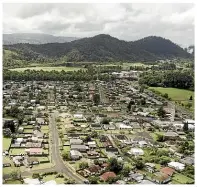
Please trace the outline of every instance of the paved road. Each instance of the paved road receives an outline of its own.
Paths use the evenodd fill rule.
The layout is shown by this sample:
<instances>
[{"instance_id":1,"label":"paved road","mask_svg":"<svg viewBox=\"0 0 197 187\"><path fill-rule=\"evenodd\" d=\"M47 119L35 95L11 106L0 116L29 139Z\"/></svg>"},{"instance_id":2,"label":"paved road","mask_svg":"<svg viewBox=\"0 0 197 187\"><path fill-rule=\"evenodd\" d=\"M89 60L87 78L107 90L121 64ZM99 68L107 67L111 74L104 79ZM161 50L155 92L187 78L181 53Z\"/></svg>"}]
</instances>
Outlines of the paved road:
<instances>
[{"instance_id":1,"label":"paved road","mask_svg":"<svg viewBox=\"0 0 197 187\"><path fill-rule=\"evenodd\" d=\"M34 173L41 172L45 172L56 171L61 173L65 173L68 177L76 181L77 184L83 184L85 179L74 171L72 168L64 163L60 155L59 144L59 137L58 132L56 126L56 118L58 114L57 110L56 112L52 113L50 113L49 120L49 126L51 133L51 141L52 139L51 145L52 161L54 164L55 165L51 168L44 169L40 170L34 170L22 172L22 176L26 176L30 175Z\"/></svg>"}]
</instances>

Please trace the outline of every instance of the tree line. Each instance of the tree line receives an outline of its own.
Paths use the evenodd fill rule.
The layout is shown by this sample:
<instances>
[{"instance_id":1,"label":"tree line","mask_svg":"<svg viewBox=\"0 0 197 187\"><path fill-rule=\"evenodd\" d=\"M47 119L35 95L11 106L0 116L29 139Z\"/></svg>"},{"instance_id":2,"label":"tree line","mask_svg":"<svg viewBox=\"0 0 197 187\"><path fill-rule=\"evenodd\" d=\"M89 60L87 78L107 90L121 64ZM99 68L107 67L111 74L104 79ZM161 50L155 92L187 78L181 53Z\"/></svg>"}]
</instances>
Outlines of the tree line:
<instances>
[{"instance_id":1,"label":"tree line","mask_svg":"<svg viewBox=\"0 0 197 187\"><path fill-rule=\"evenodd\" d=\"M141 84L145 84L152 87L160 87L158 86L165 87L170 87L184 89L194 90L194 72L188 70L184 71L181 71L175 70L173 71L159 71L145 72L142 74L141 75L139 82Z\"/></svg>"}]
</instances>

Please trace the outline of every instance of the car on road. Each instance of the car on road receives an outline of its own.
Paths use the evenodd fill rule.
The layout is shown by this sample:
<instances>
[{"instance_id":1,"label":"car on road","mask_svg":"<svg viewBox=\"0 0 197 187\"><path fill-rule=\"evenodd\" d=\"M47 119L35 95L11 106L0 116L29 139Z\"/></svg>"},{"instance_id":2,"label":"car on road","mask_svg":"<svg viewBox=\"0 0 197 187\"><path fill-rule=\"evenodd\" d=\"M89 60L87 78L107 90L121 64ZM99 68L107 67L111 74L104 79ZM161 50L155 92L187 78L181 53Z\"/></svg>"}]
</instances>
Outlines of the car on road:
<instances>
[{"instance_id":1,"label":"car on road","mask_svg":"<svg viewBox=\"0 0 197 187\"><path fill-rule=\"evenodd\" d=\"M90 184L88 180L84 180L84 182L83 180L84 184Z\"/></svg>"}]
</instances>

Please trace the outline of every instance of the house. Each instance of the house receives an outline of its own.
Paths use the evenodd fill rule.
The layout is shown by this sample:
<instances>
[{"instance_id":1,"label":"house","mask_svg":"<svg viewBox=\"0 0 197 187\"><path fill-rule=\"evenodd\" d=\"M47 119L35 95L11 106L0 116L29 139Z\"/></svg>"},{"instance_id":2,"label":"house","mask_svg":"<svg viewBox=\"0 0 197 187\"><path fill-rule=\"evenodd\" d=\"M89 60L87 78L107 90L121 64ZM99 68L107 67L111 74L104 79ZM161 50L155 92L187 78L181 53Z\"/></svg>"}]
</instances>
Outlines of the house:
<instances>
[{"instance_id":1,"label":"house","mask_svg":"<svg viewBox=\"0 0 197 187\"><path fill-rule=\"evenodd\" d=\"M175 170L169 167L165 167L161 169L160 168L160 172L168 175L168 176L172 176L175 171Z\"/></svg>"},{"instance_id":2,"label":"house","mask_svg":"<svg viewBox=\"0 0 197 187\"><path fill-rule=\"evenodd\" d=\"M42 155L43 153L43 152L42 148L31 148L24 150L28 153L26 154L33 155Z\"/></svg>"},{"instance_id":3,"label":"house","mask_svg":"<svg viewBox=\"0 0 197 187\"><path fill-rule=\"evenodd\" d=\"M103 173L100 177L101 180L106 181L110 178L115 178L116 176L117 175L113 172L107 172Z\"/></svg>"},{"instance_id":4,"label":"house","mask_svg":"<svg viewBox=\"0 0 197 187\"><path fill-rule=\"evenodd\" d=\"M90 148L88 146L84 145L71 145L71 149L70 147L71 150L76 150L81 152L85 152Z\"/></svg>"},{"instance_id":5,"label":"house","mask_svg":"<svg viewBox=\"0 0 197 187\"><path fill-rule=\"evenodd\" d=\"M155 169L155 164L153 163L145 163L146 170L151 173L154 173Z\"/></svg>"},{"instance_id":6,"label":"house","mask_svg":"<svg viewBox=\"0 0 197 187\"><path fill-rule=\"evenodd\" d=\"M94 141L89 142L87 143L90 149L93 149L97 147L96 144L96 142Z\"/></svg>"},{"instance_id":7,"label":"house","mask_svg":"<svg viewBox=\"0 0 197 187\"><path fill-rule=\"evenodd\" d=\"M80 139L70 139L70 145L79 145L83 143L84 142Z\"/></svg>"},{"instance_id":8,"label":"house","mask_svg":"<svg viewBox=\"0 0 197 187\"><path fill-rule=\"evenodd\" d=\"M115 130L116 129L115 125L111 123L112 124L104 124L103 126L104 130Z\"/></svg>"},{"instance_id":9,"label":"house","mask_svg":"<svg viewBox=\"0 0 197 187\"><path fill-rule=\"evenodd\" d=\"M181 171L185 169L185 164L184 164L177 162L172 162L168 163L168 166L175 169L176 170Z\"/></svg>"},{"instance_id":10,"label":"house","mask_svg":"<svg viewBox=\"0 0 197 187\"><path fill-rule=\"evenodd\" d=\"M156 174L155 172L152 178L152 180L159 184L164 184L168 183L171 179L172 178L168 175L160 172L156 172Z\"/></svg>"},{"instance_id":11,"label":"house","mask_svg":"<svg viewBox=\"0 0 197 187\"><path fill-rule=\"evenodd\" d=\"M194 165L194 157L189 156L187 157L186 157L180 160L181 163L188 165Z\"/></svg>"},{"instance_id":12,"label":"house","mask_svg":"<svg viewBox=\"0 0 197 187\"><path fill-rule=\"evenodd\" d=\"M29 157L26 159L26 163L29 165L34 165L39 164L39 161L37 157Z\"/></svg>"},{"instance_id":13,"label":"house","mask_svg":"<svg viewBox=\"0 0 197 187\"><path fill-rule=\"evenodd\" d=\"M96 151L94 151L90 150L92 151L87 151L88 156L92 156L99 157L100 154Z\"/></svg>"},{"instance_id":14,"label":"house","mask_svg":"<svg viewBox=\"0 0 197 187\"><path fill-rule=\"evenodd\" d=\"M129 152L128 150L128 154L130 154L136 156L140 156L144 155L144 151L142 149L138 148L131 148Z\"/></svg>"},{"instance_id":15,"label":"house","mask_svg":"<svg viewBox=\"0 0 197 187\"><path fill-rule=\"evenodd\" d=\"M18 167L22 165L22 161L24 160L24 157L20 156L15 156L14 158L13 156L13 161L15 166Z\"/></svg>"},{"instance_id":16,"label":"house","mask_svg":"<svg viewBox=\"0 0 197 187\"><path fill-rule=\"evenodd\" d=\"M142 181L144 177L143 174L137 173L132 173L129 175L131 179L137 181L138 182Z\"/></svg>"},{"instance_id":17,"label":"house","mask_svg":"<svg viewBox=\"0 0 197 187\"><path fill-rule=\"evenodd\" d=\"M114 124L118 127L117 128L121 130L122 129L132 129L132 127L127 125L124 123L119 122L119 123Z\"/></svg>"},{"instance_id":18,"label":"house","mask_svg":"<svg viewBox=\"0 0 197 187\"><path fill-rule=\"evenodd\" d=\"M102 169L99 165L94 165L90 166L90 167L86 169L87 173L89 173L89 175L94 175L101 174L99 173L103 170Z\"/></svg>"},{"instance_id":19,"label":"house","mask_svg":"<svg viewBox=\"0 0 197 187\"><path fill-rule=\"evenodd\" d=\"M77 150L70 150L70 155L72 160L80 160L78 159L82 158L82 154Z\"/></svg>"},{"instance_id":20,"label":"house","mask_svg":"<svg viewBox=\"0 0 197 187\"><path fill-rule=\"evenodd\" d=\"M145 141L140 141L138 142L139 146L139 147L143 147L147 146L147 142Z\"/></svg>"},{"instance_id":21,"label":"house","mask_svg":"<svg viewBox=\"0 0 197 187\"><path fill-rule=\"evenodd\" d=\"M176 132L170 131L166 132L164 135L164 139L167 140L176 140L179 136Z\"/></svg>"}]
</instances>

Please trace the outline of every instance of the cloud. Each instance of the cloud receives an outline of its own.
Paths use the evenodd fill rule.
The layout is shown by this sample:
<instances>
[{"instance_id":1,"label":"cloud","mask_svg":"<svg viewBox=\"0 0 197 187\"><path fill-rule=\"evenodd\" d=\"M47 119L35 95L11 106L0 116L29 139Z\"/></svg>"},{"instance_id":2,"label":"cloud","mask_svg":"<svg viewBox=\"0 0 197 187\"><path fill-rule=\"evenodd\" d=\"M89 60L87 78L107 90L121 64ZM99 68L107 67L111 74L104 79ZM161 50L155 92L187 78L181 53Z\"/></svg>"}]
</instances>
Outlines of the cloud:
<instances>
[{"instance_id":1,"label":"cloud","mask_svg":"<svg viewBox=\"0 0 197 187\"><path fill-rule=\"evenodd\" d=\"M108 4L66 4L50 3L46 4L42 3L43 4L3 4L3 29L4 33L12 33L19 32L23 33L27 32L44 33L65 36L84 37L88 37L103 33L111 35L118 38L130 41L136 40L151 35L158 35L169 39L178 44L186 46L194 43L194 22L195 10L193 4L172 4L134 3L130 4L126 3L122 4L118 3Z\"/></svg>"}]
</instances>

